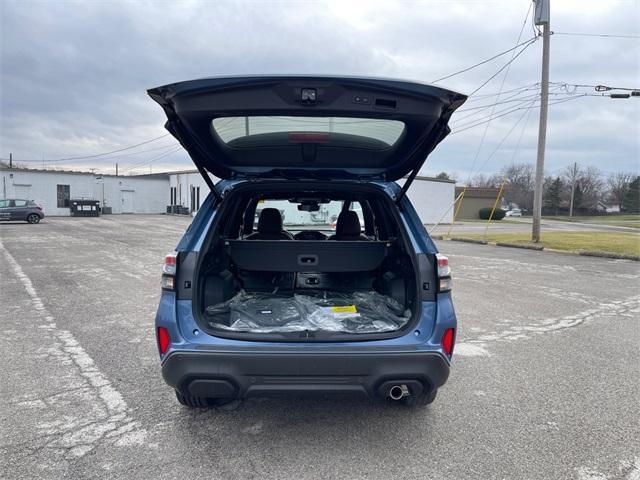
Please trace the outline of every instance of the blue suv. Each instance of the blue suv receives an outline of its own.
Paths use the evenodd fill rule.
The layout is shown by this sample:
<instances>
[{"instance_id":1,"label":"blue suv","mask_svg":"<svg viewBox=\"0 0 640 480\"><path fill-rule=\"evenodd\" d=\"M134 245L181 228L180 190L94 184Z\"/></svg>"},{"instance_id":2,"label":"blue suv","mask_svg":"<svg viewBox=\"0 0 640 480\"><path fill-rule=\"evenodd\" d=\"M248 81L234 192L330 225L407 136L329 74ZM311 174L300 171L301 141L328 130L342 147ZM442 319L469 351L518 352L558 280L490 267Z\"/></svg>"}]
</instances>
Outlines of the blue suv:
<instances>
[{"instance_id":1,"label":"blue suv","mask_svg":"<svg viewBox=\"0 0 640 480\"><path fill-rule=\"evenodd\" d=\"M181 405L203 407L248 397L282 394L336 394L386 398L412 406L430 404L448 377L456 333L456 318L451 297L451 278L447 257L440 255L405 193L429 154L449 133L448 120L467 97L436 86L384 79L308 76L262 76L202 79L166 85L147 91L167 115L166 128L188 152L212 191L174 251L166 257L162 278L162 294L156 318L156 334L164 380L174 389Z\"/></svg>"}]
</instances>

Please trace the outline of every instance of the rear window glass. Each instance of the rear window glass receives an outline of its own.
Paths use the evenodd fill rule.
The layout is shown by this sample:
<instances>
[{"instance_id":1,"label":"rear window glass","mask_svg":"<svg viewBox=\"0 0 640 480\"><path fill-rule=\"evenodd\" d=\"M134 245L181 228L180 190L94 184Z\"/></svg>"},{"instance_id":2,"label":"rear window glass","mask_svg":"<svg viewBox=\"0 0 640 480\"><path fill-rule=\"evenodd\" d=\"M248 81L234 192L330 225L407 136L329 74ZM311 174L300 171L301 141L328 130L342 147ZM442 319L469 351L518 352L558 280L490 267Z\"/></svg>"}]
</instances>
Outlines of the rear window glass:
<instances>
[{"instance_id":1,"label":"rear window glass","mask_svg":"<svg viewBox=\"0 0 640 480\"><path fill-rule=\"evenodd\" d=\"M343 201L333 200L326 203L321 203L318 211L299 211L297 203L293 203L286 200L267 199L259 201L256 207L254 223L254 230L257 228L261 211L266 208L276 208L280 213L285 229L298 230L312 229L317 230L335 230L337 219L343 207ZM361 204L356 201L352 201L349 209L355 211L359 218L361 227L363 230L364 222Z\"/></svg>"},{"instance_id":2,"label":"rear window glass","mask_svg":"<svg viewBox=\"0 0 640 480\"><path fill-rule=\"evenodd\" d=\"M335 133L352 135L369 138L382 142L390 147L401 137L406 125L400 121L394 120L342 117L318 117L284 116L250 116L248 117L221 117L213 120L212 125L215 132L223 142L227 143L242 137L262 134L294 132L325 133Z\"/></svg>"}]
</instances>

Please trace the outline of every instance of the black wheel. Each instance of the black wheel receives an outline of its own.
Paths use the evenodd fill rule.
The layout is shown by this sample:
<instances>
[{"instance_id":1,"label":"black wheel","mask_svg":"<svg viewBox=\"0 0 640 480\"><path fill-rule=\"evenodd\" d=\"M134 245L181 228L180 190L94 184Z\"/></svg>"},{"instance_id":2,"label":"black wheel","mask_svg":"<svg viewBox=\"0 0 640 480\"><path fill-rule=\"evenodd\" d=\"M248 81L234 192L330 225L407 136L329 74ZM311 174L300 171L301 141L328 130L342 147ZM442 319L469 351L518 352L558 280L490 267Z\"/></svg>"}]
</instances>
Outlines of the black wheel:
<instances>
[{"instance_id":1,"label":"black wheel","mask_svg":"<svg viewBox=\"0 0 640 480\"><path fill-rule=\"evenodd\" d=\"M175 392L178 402L182 405L192 408L200 408L219 407L224 406L230 404L235 404L240 402L234 399L230 399L199 397L184 395L176 390Z\"/></svg>"},{"instance_id":2,"label":"black wheel","mask_svg":"<svg viewBox=\"0 0 640 480\"><path fill-rule=\"evenodd\" d=\"M34 213L33 214L29 214L26 219L28 223L33 224L35 224L39 223L40 219L40 216Z\"/></svg>"},{"instance_id":3,"label":"black wheel","mask_svg":"<svg viewBox=\"0 0 640 480\"><path fill-rule=\"evenodd\" d=\"M422 394L418 396L408 396L401 399L403 404L409 407L423 407L430 404L435 400L437 393L437 389L435 389L430 392Z\"/></svg>"},{"instance_id":4,"label":"black wheel","mask_svg":"<svg viewBox=\"0 0 640 480\"><path fill-rule=\"evenodd\" d=\"M197 397L184 395L176 390L175 392L178 402L183 405L188 407L195 408L205 408L210 406L209 399L204 397Z\"/></svg>"}]
</instances>

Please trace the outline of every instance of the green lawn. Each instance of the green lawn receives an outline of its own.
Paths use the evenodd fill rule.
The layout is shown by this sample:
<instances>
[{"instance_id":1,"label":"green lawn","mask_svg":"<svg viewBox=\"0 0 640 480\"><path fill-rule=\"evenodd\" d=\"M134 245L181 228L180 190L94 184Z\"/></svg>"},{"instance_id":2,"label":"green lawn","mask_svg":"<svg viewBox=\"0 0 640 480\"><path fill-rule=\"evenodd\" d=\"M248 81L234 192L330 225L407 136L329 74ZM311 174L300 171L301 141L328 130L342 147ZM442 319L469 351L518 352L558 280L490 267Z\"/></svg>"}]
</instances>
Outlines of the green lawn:
<instances>
[{"instance_id":1,"label":"green lawn","mask_svg":"<svg viewBox=\"0 0 640 480\"><path fill-rule=\"evenodd\" d=\"M517 220L513 220L505 218L501 220L492 220L490 224L522 224L523 222ZM486 224L488 220L474 219L458 219L454 224L475 223L482 223Z\"/></svg>"},{"instance_id":2,"label":"green lawn","mask_svg":"<svg viewBox=\"0 0 640 480\"><path fill-rule=\"evenodd\" d=\"M546 248L570 251L590 251L607 252L626 255L640 256L640 235L633 233L609 232L543 232L541 244ZM530 244L530 233L490 233L486 237L482 234L463 234L462 237L486 240L490 242L502 242L526 244Z\"/></svg>"},{"instance_id":3,"label":"green lawn","mask_svg":"<svg viewBox=\"0 0 640 480\"><path fill-rule=\"evenodd\" d=\"M572 221L576 222L599 223L605 223L625 221L629 221L640 222L640 215L634 214L620 214L618 215L587 216L575 216L571 217L565 216L546 216L542 218L551 220Z\"/></svg>"}]
</instances>

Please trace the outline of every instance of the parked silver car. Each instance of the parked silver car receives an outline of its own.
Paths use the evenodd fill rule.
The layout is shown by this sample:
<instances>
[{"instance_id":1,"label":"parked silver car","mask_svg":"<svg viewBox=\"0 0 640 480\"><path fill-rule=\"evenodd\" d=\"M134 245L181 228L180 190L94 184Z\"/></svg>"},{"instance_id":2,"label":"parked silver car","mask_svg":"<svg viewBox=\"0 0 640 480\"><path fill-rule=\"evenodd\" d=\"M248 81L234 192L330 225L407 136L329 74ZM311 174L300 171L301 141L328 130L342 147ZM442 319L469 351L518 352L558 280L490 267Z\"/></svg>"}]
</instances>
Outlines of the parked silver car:
<instances>
[{"instance_id":1,"label":"parked silver car","mask_svg":"<svg viewBox=\"0 0 640 480\"><path fill-rule=\"evenodd\" d=\"M0 221L25 221L32 224L38 224L44 217L44 213L42 207L36 204L33 200L15 199L6 199L4 200L0 200Z\"/></svg>"}]
</instances>

